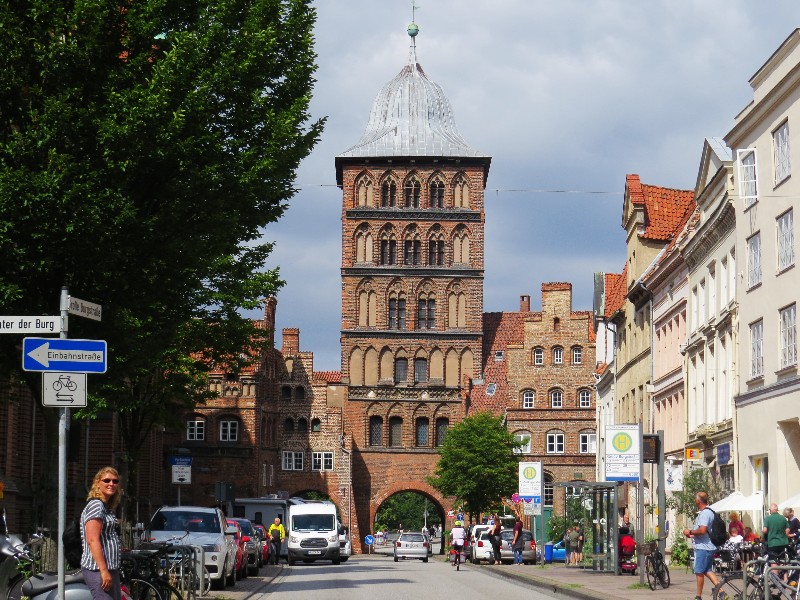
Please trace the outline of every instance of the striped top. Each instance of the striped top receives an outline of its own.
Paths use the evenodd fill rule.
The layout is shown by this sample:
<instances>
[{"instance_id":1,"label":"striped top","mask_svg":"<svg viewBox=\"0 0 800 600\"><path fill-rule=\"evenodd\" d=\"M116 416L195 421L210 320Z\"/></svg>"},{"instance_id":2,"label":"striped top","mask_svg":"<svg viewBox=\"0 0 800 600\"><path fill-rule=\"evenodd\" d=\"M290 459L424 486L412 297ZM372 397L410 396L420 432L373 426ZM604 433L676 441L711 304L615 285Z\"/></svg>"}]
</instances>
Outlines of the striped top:
<instances>
[{"instance_id":1,"label":"striped top","mask_svg":"<svg viewBox=\"0 0 800 600\"><path fill-rule=\"evenodd\" d=\"M81 568L98 572L99 568L86 541L85 525L88 520L100 520L102 524L100 539L108 570L119 570L121 549L121 541L116 529L116 518L113 512L107 509L105 505L101 500L94 498L88 502L81 515L80 524L83 547L81 562Z\"/></svg>"}]
</instances>

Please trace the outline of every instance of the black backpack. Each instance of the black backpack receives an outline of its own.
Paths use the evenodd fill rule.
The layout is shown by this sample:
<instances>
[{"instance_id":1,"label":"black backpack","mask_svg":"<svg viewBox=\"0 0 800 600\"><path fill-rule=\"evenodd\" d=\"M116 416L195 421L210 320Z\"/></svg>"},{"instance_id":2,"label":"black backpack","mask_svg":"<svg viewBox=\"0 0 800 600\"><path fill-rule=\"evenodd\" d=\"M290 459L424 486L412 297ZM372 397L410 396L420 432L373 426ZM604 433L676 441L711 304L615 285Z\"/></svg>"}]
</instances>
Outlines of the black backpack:
<instances>
[{"instance_id":1,"label":"black backpack","mask_svg":"<svg viewBox=\"0 0 800 600\"><path fill-rule=\"evenodd\" d=\"M80 567L83 549L82 544L82 539L79 522L81 518L76 518L69 523L62 534L62 539L64 547L64 556L69 566L74 569Z\"/></svg>"},{"instance_id":2,"label":"black backpack","mask_svg":"<svg viewBox=\"0 0 800 600\"><path fill-rule=\"evenodd\" d=\"M725 544L727 540L727 532L725 523L722 519L713 509L706 507L707 509L711 511L714 517L711 525L708 529L708 534L712 543L716 546L721 546Z\"/></svg>"}]
</instances>

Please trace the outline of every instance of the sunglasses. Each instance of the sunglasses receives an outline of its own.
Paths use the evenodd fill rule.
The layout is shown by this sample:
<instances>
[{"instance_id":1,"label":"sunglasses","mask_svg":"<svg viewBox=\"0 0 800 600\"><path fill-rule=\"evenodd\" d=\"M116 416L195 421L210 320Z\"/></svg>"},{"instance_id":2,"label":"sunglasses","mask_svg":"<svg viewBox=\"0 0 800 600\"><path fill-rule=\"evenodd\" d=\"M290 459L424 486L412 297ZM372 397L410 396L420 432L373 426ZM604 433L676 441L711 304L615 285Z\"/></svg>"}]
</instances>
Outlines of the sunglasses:
<instances>
[{"instance_id":1,"label":"sunglasses","mask_svg":"<svg viewBox=\"0 0 800 600\"><path fill-rule=\"evenodd\" d=\"M107 484L111 483L116 484L120 483L119 482L119 479L115 479L108 478L100 480L104 483Z\"/></svg>"}]
</instances>

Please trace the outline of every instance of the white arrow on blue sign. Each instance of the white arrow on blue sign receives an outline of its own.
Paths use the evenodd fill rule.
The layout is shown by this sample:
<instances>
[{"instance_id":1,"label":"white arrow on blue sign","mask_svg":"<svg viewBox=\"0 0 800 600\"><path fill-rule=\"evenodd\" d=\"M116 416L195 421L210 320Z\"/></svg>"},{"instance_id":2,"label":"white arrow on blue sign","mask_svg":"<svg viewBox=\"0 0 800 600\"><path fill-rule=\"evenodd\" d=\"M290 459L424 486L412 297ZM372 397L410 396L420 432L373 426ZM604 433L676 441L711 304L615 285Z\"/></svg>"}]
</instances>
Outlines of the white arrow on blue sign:
<instances>
[{"instance_id":1,"label":"white arrow on blue sign","mask_svg":"<svg viewBox=\"0 0 800 600\"><path fill-rule=\"evenodd\" d=\"M91 373L105 373L107 365L107 346L105 340L93 340L46 338L23 338L22 366L24 371Z\"/></svg>"}]
</instances>

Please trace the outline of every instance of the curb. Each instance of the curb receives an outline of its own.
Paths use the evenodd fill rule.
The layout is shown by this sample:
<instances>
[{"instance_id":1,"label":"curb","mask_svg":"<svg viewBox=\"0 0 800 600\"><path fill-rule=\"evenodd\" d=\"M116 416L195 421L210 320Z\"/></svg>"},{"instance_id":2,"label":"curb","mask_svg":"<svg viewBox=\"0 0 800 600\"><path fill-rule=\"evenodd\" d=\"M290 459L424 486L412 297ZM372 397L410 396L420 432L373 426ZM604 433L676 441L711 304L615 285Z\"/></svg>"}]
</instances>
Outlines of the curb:
<instances>
[{"instance_id":1,"label":"curb","mask_svg":"<svg viewBox=\"0 0 800 600\"><path fill-rule=\"evenodd\" d=\"M615 596L611 596L583 586L577 587L571 587L560 582L549 579L532 574L521 574L500 568L496 569L492 569L480 570L492 577L510 579L518 583L546 591L560 597L574 598L578 600L620 600Z\"/></svg>"}]
</instances>

